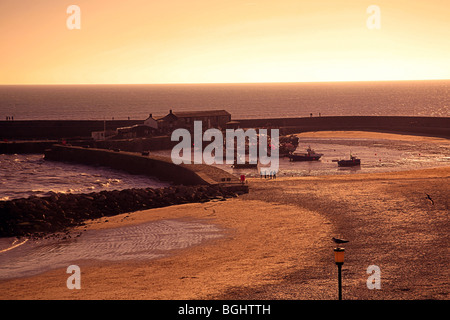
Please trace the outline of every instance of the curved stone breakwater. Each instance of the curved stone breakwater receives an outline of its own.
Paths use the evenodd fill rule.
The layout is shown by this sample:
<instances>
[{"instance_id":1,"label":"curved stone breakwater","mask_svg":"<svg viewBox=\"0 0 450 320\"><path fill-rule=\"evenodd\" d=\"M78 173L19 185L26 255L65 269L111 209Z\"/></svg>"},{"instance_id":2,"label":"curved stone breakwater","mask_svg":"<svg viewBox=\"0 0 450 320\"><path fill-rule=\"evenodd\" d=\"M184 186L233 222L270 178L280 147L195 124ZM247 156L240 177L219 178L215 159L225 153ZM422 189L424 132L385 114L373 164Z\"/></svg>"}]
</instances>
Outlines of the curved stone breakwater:
<instances>
[{"instance_id":1,"label":"curved stone breakwater","mask_svg":"<svg viewBox=\"0 0 450 320\"><path fill-rule=\"evenodd\" d=\"M124 213L185 203L206 202L216 199L223 200L248 192L248 187L244 185L216 185L210 186L201 185L197 186L174 186L163 188L129 189L118 191L103 191L98 193L80 194L64 194L56 193L47 197L32 197L0 202L0 237L24 236L39 237L51 233L60 232L75 226L83 225L85 220L92 219Z\"/></svg>"}]
</instances>

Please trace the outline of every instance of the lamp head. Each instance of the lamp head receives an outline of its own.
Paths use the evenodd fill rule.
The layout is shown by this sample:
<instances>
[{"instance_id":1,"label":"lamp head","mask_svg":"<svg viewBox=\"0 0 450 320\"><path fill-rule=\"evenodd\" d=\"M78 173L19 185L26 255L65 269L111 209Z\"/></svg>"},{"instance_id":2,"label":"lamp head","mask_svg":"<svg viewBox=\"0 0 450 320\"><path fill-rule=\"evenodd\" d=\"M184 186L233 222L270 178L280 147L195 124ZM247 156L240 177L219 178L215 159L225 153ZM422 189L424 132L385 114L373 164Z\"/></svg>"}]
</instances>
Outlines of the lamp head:
<instances>
[{"instance_id":1,"label":"lamp head","mask_svg":"<svg viewBox=\"0 0 450 320\"><path fill-rule=\"evenodd\" d=\"M343 248L339 248L339 247L334 249L335 257L335 263L338 264L343 264L344 262L344 257L345 249Z\"/></svg>"}]
</instances>

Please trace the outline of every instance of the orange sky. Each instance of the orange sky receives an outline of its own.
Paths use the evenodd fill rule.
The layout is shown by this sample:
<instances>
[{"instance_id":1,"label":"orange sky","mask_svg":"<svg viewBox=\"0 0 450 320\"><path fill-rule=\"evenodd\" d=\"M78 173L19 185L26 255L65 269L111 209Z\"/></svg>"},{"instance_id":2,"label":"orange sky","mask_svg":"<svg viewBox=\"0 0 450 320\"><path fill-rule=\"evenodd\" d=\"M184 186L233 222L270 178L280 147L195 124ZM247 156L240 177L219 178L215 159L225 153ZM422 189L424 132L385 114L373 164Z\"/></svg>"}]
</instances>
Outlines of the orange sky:
<instances>
[{"instance_id":1,"label":"orange sky","mask_svg":"<svg viewBox=\"0 0 450 320\"><path fill-rule=\"evenodd\" d=\"M25 0L1 0L0 5L0 37L2 45L0 52L0 84L178 83L273 82L395 80L450 79L450 2L446 0L317 0L140 0L115 1L93 0ZM81 10L81 30L69 30L66 26L67 6L77 4ZM381 30L369 30L365 23L370 14L365 12L369 5L378 5L381 10Z\"/></svg>"}]
</instances>

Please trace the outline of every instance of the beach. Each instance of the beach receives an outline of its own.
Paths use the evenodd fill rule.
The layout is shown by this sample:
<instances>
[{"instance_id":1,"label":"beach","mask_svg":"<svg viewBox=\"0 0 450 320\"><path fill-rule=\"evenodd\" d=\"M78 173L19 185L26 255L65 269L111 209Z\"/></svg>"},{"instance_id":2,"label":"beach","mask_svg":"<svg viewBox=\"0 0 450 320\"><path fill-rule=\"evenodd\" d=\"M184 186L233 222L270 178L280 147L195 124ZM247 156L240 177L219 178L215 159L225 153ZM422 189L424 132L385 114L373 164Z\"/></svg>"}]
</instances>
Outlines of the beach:
<instances>
[{"instance_id":1,"label":"beach","mask_svg":"<svg viewBox=\"0 0 450 320\"><path fill-rule=\"evenodd\" d=\"M333 137L335 138L358 139L380 139L391 140L408 141L415 142L419 141L421 142L448 143L449 141L448 139L429 136L415 135L392 133L379 132L375 132L349 131L322 131L304 132L296 135L303 138L329 138Z\"/></svg>"},{"instance_id":2,"label":"beach","mask_svg":"<svg viewBox=\"0 0 450 320\"><path fill-rule=\"evenodd\" d=\"M76 262L81 269L81 290L69 290L66 285L67 277L66 268L58 268L28 277L0 280L0 299L148 299L153 300L202 299L337 300L337 270L334 259L332 236L348 238L343 269L343 300L386 300L427 299L448 300L450 291L448 246L450 183L450 166L436 168L391 172L299 177L280 177L276 179L248 178L249 193L224 201L184 204L129 213L90 221L72 232L81 234L86 230L94 232L161 221L175 221L198 222L215 226L220 235L185 248L170 250L170 254L154 259L127 259L112 261L90 259ZM381 289L367 289L368 266L379 266L381 273ZM365 133L388 139L439 139L372 133ZM339 132L343 137L356 138L365 136L359 132ZM323 136L336 133L302 133Z\"/></svg>"}]
</instances>

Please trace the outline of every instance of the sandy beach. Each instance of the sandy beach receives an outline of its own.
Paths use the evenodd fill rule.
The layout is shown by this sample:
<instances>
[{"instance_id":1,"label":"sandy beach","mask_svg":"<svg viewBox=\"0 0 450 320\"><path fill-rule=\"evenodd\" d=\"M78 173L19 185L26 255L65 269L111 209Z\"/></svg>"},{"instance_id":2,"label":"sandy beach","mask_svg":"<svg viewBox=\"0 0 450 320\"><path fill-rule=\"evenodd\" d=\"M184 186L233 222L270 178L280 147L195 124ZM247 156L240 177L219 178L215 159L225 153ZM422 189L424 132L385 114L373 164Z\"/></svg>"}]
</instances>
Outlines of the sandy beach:
<instances>
[{"instance_id":1,"label":"sandy beach","mask_svg":"<svg viewBox=\"0 0 450 320\"><path fill-rule=\"evenodd\" d=\"M87 226L75 231L108 229L166 220L198 221L215 226L220 229L221 236L184 249L172 250L169 256L148 260L99 261L93 260L80 262L82 289L70 290L66 287L67 273L64 267L33 276L0 281L0 299L250 299L293 299L320 300L337 298L337 269L334 263L332 236L342 236L350 241L346 246L346 256L343 268L343 299L355 300L449 299L450 286L448 248L450 181L450 167L437 168L385 173L267 179L253 178L248 180L250 192L237 198L198 204L185 204L124 214L87 222ZM377 265L381 272L381 289L368 289L366 283L368 278L367 267ZM439 139L374 133L364 134L391 139ZM363 137L359 132L341 132L342 137ZM332 133L304 133L302 136L325 136ZM426 192L433 198L433 204L426 196Z\"/></svg>"}]
</instances>

